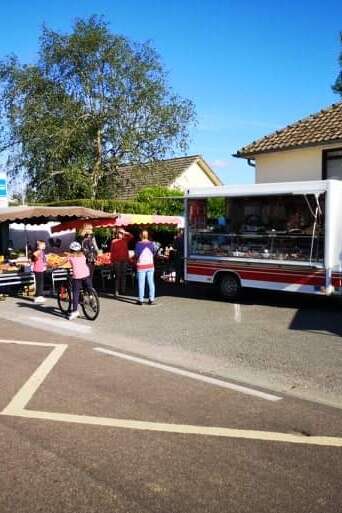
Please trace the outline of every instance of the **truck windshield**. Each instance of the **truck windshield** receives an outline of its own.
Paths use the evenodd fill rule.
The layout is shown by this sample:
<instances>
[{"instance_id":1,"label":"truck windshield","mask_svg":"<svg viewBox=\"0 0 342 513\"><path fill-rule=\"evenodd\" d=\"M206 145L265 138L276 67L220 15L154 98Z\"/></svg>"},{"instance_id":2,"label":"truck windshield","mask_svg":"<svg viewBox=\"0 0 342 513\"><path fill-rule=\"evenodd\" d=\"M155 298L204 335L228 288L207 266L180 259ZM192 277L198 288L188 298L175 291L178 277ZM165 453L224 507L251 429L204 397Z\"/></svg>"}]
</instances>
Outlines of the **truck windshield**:
<instances>
[{"instance_id":1,"label":"truck windshield","mask_svg":"<svg viewBox=\"0 0 342 513\"><path fill-rule=\"evenodd\" d=\"M278 260L286 261L323 262L324 256L324 229L325 193L318 195L311 194L303 195L286 195L192 199L188 200L188 245L189 255L208 257L231 257Z\"/></svg>"}]
</instances>

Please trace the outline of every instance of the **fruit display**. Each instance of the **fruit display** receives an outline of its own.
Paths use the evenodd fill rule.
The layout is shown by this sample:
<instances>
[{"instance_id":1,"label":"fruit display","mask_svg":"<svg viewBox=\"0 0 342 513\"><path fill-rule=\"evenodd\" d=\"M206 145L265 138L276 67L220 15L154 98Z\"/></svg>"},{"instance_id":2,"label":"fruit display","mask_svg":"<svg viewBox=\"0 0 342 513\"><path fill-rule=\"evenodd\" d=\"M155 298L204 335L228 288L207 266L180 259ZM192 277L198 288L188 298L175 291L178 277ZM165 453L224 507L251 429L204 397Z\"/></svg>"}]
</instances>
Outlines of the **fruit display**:
<instances>
[{"instance_id":1,"label":"fruit display","mask_svg":"<svg viewBox=\"0 0 342 513\"><path fill-rule=\"evenodd\" d=\"M4 263L0 264L0 273L5 272L16 272L20 269L17 266L9 263Z\"/></svg>"},{"instance_id":2,"label":"fruit display","mask_svg":"<svg viewBox=\"0 0 342 513\"><path fill-rule=\"evenodd\" d=\"M108 252L106 253L100 254L97 256L96 263L97 266L102 266L109 265L111 264L110 253Z\"/></svg>"},{"instance_id":3,"label":"fruit display","mask_svg":"<svg viewBox=\"0 0 342 513\"><path fill-rule=\"evenodd\" d=\"M68 255L67 253L54 254L56 253L50 253L46 255L47 261L47 267L50 268L54 269L59 268L70 268L70 264L69 263L65 263L65 259L69 256Z\"/></svg>"}]
</instances>

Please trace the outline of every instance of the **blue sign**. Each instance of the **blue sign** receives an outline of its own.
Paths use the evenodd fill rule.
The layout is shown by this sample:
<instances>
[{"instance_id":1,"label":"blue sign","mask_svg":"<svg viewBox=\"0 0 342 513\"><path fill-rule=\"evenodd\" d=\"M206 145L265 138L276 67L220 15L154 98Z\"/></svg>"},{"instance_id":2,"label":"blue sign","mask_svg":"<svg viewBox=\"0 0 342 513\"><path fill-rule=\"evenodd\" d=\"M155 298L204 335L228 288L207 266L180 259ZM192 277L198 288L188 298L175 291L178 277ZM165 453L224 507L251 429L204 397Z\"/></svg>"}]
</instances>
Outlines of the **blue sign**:
<instances>
[{"instance_id":1,"label":"blue sign","mask_svg":"<svg viewBox=\"0 0 342 513\"><path fill-rule=\"evenodd\" d=\"M4 179L0 178L0 197L2 198L7 197L7 192L6 179Z\"/></svg>"}]
</instances>

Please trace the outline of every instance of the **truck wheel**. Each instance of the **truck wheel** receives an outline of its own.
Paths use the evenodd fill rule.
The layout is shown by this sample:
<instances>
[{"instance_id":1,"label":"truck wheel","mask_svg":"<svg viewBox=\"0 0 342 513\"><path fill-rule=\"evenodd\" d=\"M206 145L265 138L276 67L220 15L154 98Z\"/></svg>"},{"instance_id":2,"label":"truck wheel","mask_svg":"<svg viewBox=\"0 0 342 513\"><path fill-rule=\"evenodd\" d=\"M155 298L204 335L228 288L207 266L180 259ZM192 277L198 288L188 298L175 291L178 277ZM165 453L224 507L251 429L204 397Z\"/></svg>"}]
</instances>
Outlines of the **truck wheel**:
<instances>
[{"instance_id":1,"label":"truck wheel","mask_svg":"<svg viewBox=\"0 0 342 513\"><path fill-rule=\"evenodd\" d=\"M239 297L241 291L241 287L239 279L233 274L226 273L222 276L219 281L219 287L220 295L225 299L234 299Z\"/></svg>"}]
</instances>

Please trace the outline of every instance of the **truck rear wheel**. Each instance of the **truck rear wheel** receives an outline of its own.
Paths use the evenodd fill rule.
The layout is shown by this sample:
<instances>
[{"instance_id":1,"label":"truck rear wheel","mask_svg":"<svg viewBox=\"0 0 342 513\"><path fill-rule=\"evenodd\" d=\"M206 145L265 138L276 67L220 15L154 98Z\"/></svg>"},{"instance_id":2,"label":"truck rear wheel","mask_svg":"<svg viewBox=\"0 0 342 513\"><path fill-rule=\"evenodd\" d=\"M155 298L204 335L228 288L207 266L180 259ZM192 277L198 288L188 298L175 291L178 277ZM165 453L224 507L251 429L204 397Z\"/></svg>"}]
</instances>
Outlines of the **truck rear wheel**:
<instances>
[{"instance_id":1,"label":"truck rear wheel","mask_svg":"<svg viewBox=\"0 0 342 513\"><path fill-rule=\"evenodd\" d=\"M238 277L231 273L227 273L222 275L219 279L219 283L218 283L220 295L225 299L230 300L238 298L240 294L241 290L241 285Z\"/></svg>"}]
</instances>

